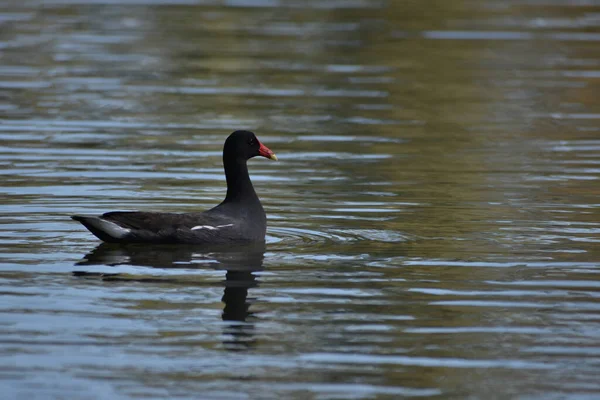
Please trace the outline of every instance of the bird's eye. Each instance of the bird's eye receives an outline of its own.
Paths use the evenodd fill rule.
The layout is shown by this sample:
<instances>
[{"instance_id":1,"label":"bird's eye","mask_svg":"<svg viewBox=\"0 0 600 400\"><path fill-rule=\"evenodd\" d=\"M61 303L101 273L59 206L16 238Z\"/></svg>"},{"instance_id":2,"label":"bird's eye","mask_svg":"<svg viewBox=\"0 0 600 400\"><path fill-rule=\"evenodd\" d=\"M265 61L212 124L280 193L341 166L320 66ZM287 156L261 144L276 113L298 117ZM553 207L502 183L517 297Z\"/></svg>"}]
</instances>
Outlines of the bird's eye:
<instances>
[{"instance_id":1,"label":"bird's eye","mask_svg":"<svg viewBox=\"0 0 600 400\"><path fill-rule=\"evenodd\" d=\"M248 145L254 145L255 143L255 141L252 137L252 139L250 139L248 143L250 144Z\"/></svg>"}]
</instances>

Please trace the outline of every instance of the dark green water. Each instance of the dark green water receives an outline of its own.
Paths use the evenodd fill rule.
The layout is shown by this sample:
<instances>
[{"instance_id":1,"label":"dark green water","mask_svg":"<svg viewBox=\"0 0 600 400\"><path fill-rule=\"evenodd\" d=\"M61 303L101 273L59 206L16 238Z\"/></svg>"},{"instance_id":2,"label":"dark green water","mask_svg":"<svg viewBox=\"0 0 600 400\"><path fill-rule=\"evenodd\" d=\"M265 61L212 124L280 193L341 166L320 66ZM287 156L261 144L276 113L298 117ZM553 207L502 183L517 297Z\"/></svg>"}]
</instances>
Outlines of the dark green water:
<instances>
[{"instance_id":1,"label":"dark green water","mask_svg":"<svg viewBox=\"0 0 600 400\"><path fill-rule=\"evenodd\" d=\"M600 395L600 5L593 1L370 1L362 0L104 1L11 1L0 5L0 335L0 387L3 399L197 399L393 399L405 397L453 398L594 399ZM191 247L98 247L99 241L67 216L116 210L191 211L208 209L222 200L225 190L220 154L225 137L237 128L252 129L281 161L251 160L251 176L269 217L267 247L211 254Z\"/></svg>"}]
</instances>

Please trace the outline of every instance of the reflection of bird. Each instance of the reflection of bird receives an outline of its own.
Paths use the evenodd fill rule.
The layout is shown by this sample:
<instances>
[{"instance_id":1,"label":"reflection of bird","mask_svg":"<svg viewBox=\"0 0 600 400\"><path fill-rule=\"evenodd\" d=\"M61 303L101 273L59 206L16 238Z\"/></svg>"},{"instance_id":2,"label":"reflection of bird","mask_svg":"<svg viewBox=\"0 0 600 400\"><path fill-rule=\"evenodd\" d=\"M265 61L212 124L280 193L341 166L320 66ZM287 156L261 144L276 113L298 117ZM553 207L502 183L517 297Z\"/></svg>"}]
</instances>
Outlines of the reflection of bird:
<instances>
[{"instance_id":1,"label":"reflection of bird","mask_svg":"<svg viewBox=\"0 0 600 400\"><path fill-rule=\"evenodd\" d=\"M262 270L265 248L265 242L238 245L232 250L230 246L220 245L157 245L149 246L145 244L122 244L102 243L86 255L76 265L80 266L91 265L106 265L110 266L127 265L145 266L156 268L203 268L207 266L215 269L231 271L246 271L250 272Z\"/></svg>"},{"instance_id":2,"label":"reflection of bird","mask_svg":"<svg viewBox=\"0 0 600 400\"><path fill-rule=\"evenodd\" d=\"M78 266L101 265L115 266L120 265L132 265L159 268L177 268L208 267L220 270L226 270L222 300L224 304L222 315L223 321L231 321L230 325L225 326L224 333L228 336L224 343L229 350L241 350L246 349L254 343L254 326L246 321L252 314L248 297L248 290L259 285L254 272L263 270L263 264L265 247L264 243L257 243L238 247L234 251L213 246L209 247L194 245L161 245L149 247L141 244L118 244L102 243L85 256L83 260L77 263ZM178 276L174 277L146 278L126 276L118 274L100 274L105 280L114 281L124 280L129 281L133 280L148 283L157 281L162 282L172 281L189 285L195 285L186 277ZM99 275L76 270L75 275L85 277Z\"/></svg>"},{"instance_id":3,"label":"reflection of bird","mask_svg":"<svg viewBox=\"0 0 600 400\"><path fill-rule=\"evenodd\" d=\"M258 286L255 275L251 272L247 271L230 271L226 273L225 287L222 301L225 305L223 310L222 317L222 321L232 321L232 323L224 328L224 333L231 336L231 340L225 340L224 344L227 349L236 351L248 349L255 342L254 335L254 328L253 324L245 323L243 324L239 322L244 322L254 314L249 310L250 302L248 299L248 288Z\"/></svg>"},{"instance_id":4,"label":"reflection of bird","mask_svg":"<svg viewBox=\"0 0 600 400\"><path fill-rule=\"evenodd\" d=\"M227 184L227 193L223 202L214 208L202 213L117 212L111 212L98 216L72 216L73 219L80 222L97 237L105 242L122 243L176 243L199 244L224 244L245 241L264 241L266 230L266 218L263 208L250 180L246 160L259 155L270 159L277 160L273 152L261 143L251 131L235 131L226 139L223 151L223 160Z\"/></svg>"}]
</instances>

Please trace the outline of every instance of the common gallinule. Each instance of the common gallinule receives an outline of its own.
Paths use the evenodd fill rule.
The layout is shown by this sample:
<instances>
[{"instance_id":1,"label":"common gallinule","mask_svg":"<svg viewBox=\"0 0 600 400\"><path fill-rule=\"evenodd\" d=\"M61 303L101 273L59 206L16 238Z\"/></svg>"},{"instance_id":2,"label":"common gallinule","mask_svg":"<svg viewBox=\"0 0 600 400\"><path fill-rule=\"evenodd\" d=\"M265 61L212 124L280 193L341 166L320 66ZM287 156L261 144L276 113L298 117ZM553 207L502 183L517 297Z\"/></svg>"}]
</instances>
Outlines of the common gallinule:
<instances>
[{"instance_id":1,"label":"common gallinule","mask_svg":"<svg viewBox=\"0 0 600 400\"><path fill-rule=\"evenodd\" d=\"M266 232L266 215L250 180L247 165L247 160L258 155L277 161L275 154L258 140L253 132L247 131L235 131L225 141L223 152L223 161L227 185L227 193L223 202L208 211L195 213L127 212L116 211L106 213L100 216L85 216L75 215L70 218L80 222L97 237L105 242L122 243L176 243L199 244L224 244L242 242L257 242L264 241Z\"/></svg>"}]
</instances>

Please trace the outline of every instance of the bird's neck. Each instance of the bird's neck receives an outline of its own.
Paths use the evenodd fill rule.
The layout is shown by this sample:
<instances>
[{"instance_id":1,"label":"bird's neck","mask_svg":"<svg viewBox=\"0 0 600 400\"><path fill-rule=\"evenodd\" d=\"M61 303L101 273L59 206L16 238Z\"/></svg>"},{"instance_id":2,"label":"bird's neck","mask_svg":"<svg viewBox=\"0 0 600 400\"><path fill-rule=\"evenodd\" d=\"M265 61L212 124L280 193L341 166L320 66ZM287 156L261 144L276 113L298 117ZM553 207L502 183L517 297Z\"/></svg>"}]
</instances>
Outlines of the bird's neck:
<instances>
[{"instance_id":1,"label":"bird's neck","mask_svg":"<svg viewBox=\"0 0 600 400\"><path fill-rule=\"evenodd\" d=\"M243 198L245 201L252 200L258 200L258 199L249 176L246 160L240 160L234 159L232 160L224 159L224 166L227 184L227 194L224 202L230 202L241 201Z\"/></svg>"}]
</instances>

